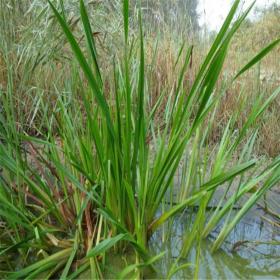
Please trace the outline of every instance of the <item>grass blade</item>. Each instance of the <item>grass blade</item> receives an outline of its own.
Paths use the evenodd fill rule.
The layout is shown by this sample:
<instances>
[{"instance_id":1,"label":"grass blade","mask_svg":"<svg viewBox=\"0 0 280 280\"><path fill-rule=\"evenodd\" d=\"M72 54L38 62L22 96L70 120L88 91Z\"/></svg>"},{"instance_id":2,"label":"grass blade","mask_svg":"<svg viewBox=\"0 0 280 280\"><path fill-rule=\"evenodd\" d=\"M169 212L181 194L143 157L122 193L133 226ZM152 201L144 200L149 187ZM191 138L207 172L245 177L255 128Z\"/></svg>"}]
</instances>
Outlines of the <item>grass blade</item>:
<instances>
[{"instance_id":1,"label":"grass blade","mask_svg":"<svg viewBox=\"0 0 280 280\"><path fill-rule=\"evenodd\" d=\"M259 53L248 63L235 75L234 80L235 80L241 75L257 63L263 58L271 52L280 42L280 38L271 43L266 47Z\"/></svg>"}]
</instances>

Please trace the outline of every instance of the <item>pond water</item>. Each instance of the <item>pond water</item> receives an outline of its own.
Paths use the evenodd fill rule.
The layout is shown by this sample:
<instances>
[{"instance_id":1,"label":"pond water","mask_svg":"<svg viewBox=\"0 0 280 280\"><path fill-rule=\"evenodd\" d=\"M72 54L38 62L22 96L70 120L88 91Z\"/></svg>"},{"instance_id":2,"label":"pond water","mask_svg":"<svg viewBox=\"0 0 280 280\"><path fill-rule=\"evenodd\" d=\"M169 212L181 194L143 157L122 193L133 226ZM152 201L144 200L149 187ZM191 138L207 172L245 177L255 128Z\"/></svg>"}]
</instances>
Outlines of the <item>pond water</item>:
<instances>
[{"instance_id":1,"label":"pond water","mask_svg":"<svg viewBox=\"0 0 280 280\"><path fill-rule=\"evenodd\" d=\"M219 228L213 233L209 239L202 242L199 271L199 279L280 279L280 228L272 225L265 220L265 213L259 209L253 209L236 227L229 236L220 250L215 253L211 253L211 248L212 242L219 231ZM163 230L157 232L153 237L151 241L151 248L157 253L166 250L167 252L166 256L162 259L158 265L159 270L163 275L167 275L171 266L176 260L180 253L182 246L183 239L186 233L187 221L190 219L189 214L184 214L175 218L171 231L166 235ZM173 279L194 279L194 268L190 267L180 271L173 276ZM187 259L180 261L180 264L189 263L195 263L196 255L196 251L194 248Z\"/></svg>"},{"instance_id":2,"label":"pond water","mask_svg":"<svg viewBox=\"0 0 280 280\"><path fill-rule=\"evenodd\" d=\"M221 249L214 253L210 252L212 243L219 231L219 227L207 240L202 241L198 279L280 279L280 228L272 225L265 220L266 215L262 210L255 208L239 223L226 240ZM163 279L168 273L173 264L177 261L190 219L190 214L185 213L175 218L172 225L168 225L154 234L150 242L150 248L156 255L164 251L167 253L156 263L157 275L146 270L145 279ZM135 257L133 254L124 256L112 254L108 260L109 268L105 275L105 279L114 278L128 265L135 262ZM194 279L194 267L190 265L187 269L181 270L172 276L172 279ZM188 258L180 260L179 265L190 263L195 263L196 257L196 249L194 248L191 252Z\"/></svg>"},{"instance_id":3,"label":"pond water","mask_svg":"<svg viewBox=\"0 0 280 280\"><path fill-rule=\"evenodd\" d=\"M214 253L211 252L212 245L220 230L221 225L216 228L207 239L202 241L198 277L200 279L280 279L280 229L279 222L262 210L264 205L261 201L257 206L250 211L248 213L234 229L223 244L221 249ZM179 260L178 258L187 230L192 223L194 216L187 212L175 217L172 222L167 223L154 234L150 241L150 248L154 255L156 255L164 251L165 255L157 262L155 266L158 274L152 273L147 269L144 274L144 279L164 279L168 274L173 264ZM135 256L133 252L126 252L122 255L112 253L106 261L107 265L106 271L104 275L105 279L115 279L124 268L135 263ZM195 267L191 265L173 275L171 279L194 279L195 275ZM191 264L195 264L196 260L196 248L193 248L188 257L179 261L178 265ZM269 196L274 196L278 201L279 194L273 193ZM273 199L269 197L270 203Z\"/></svg>"}]
</instances>

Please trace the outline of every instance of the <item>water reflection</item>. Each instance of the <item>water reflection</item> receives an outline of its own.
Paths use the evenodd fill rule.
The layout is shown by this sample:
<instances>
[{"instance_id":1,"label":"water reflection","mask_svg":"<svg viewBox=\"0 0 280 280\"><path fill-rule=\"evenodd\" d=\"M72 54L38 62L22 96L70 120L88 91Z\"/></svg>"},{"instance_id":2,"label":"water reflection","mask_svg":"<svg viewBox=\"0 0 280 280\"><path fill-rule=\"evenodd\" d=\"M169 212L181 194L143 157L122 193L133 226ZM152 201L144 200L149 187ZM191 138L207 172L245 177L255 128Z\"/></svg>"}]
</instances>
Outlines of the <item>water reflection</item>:
<instances>
[{"instance_id":1,"label":"water reflection","mask_svg":"<svg viewBox=\"0 0 280 280\"><path fill-rule=\"evenodd\" d=\"M211 245L219 231L219 226L208 240L202 242L201 250L199 274L200 279L280 279L280 245L274 245L276 241L280 244L280 235L279 228L274 227L267 223L261 218L264 213L259 210L254 209L236 227L230 235L221 249L213 255L211 252ZM167 275L169 270L178 257L188 228L191 218L189 214L184 214L175 218L173 222L161 230L155 233L151 241L151 248L157 253L167 250L167 253L161 261L159 265L159 270L163 275ZM173 278L193 279L194 275L194 267L189 268L178 272ZM195 263L196 251L194 248L189 257L179 262L183 264L188 262ZM270 243L274 240L274 244Z\"/></svg>"}]
</instances>

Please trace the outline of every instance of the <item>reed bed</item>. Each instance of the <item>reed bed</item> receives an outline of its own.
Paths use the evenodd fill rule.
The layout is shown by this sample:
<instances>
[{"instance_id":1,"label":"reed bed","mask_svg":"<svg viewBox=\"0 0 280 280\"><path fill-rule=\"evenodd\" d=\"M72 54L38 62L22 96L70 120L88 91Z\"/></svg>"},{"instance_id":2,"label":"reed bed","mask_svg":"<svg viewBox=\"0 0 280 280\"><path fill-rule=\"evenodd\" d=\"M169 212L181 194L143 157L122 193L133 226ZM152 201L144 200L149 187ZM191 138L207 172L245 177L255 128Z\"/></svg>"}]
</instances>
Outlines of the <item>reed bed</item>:
<instances>
[{"instance_id":1,"label":"reed bed","mask_svg":"<svg viewBox=\"0 0 280 280\"><path fill-rule=\"evenodd\" d=\"M91 1L87 6L82 0L68 5L62 1L50 1L40 9L40 1L30 2L41 11L38 16L46 19L43 26L49 34L45 37L37 33L40 52L36 56L32 55L33 41L28 45L14 44L15 40L24 40L15 30L3 29L16 37L10 43L6 40L1 47L1 58L4 62L5 70L1 91L0 134L0 160L1 164L0 187L0 273L8 279L32 279L45 278L76 279L86 270L92 279L106 278L105 271L112 251L125 256L132 255L133 260L117 277L143 277L146 266L157 272L156 263L165 253L154 256L149 249L149 241L155 232L181 212L196 207L194 221L187 231L180 255L165 277L170 277L183 267L179 261L188 256L191 249L196 248L197 256L195 266L196 276L199 270L202 242L222 221L223 225L212 247L213 253L219 249L235 226L262 197L266 192L280 183L280 157L275 157L264 164L254 150L265 114L276 102L280 89L276 87L268 93L259 87L258 95L253 98L239 84L244 75L277 47L279 39L275 39L256 53L234 74L226 76L226 58L230 50L231 43L254 4L237 17L240 0L235 1L222 27L203 59L193 61L197 50L188 42L182 43L175 56L171 44L163 45L146 37L140 9L131 9L130 0L115 1L112 6L100 10L106 17L109 8L118 12L122 19L121 31L115 26L108 26L118 35L116 40L100 40L100 33L93 29L89 12L96 3ZM223 195L214 211L207 210L216 191ZM232 111L225 106L230 97L236 105ZM237 203L244 198L248 198L237 211L233 211ZM11 7L25 8L12 2ZM49 42L43 38L55 38ZM30 19L31 26L37 22Z\"/></svg>"}]
</instances>

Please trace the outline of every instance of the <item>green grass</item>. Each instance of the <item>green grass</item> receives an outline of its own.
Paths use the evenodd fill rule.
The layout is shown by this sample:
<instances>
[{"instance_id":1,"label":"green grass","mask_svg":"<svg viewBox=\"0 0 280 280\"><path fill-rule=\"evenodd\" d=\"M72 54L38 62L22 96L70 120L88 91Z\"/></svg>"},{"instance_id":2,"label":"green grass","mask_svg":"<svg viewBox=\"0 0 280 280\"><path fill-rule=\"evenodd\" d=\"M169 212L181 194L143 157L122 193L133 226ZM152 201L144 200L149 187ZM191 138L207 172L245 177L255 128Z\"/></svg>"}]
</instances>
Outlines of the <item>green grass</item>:
<instances>
[{"instance_id":1,"label":"green grass","mask_svg":"<svg viewBox=\"0 0 280 280\"><path fill-rule=\"evenodd\" d=\"M180 257L187 256L191 248L196 246L197 252L196 270L199 270L200 243L226 215L222 230L213 245L213 251L217 250L240 219L253 207L266 191L280 182L280 162L278 157L269 165L261 169L252 152L258 132L257 121L278 96L280 88L276 89L268 98L265 94L260 94L241 128L235 131L240 111L235 111L224 128L222 137L215 147L209 145L209 137L214 126L216 112L228 89L234 86L236 79L229 80L221 91L216 91L232 39L252 8L253 4L242 14L236 18L240 0L235 1L230 12L199 69L188 92L183 82L191 61L193 47L181 48L174 67L181 66L173 92L163 88L155 103L151 107L150 77L147 73L145 41L140 10L137 15L138 23L137 39L131 34L129 0L124 0L122 4L124 51L114 58L108 74L102 69L95 39L86 7L80 0L80 24L84 34L82 44L78 39L61 0L58 7L63 8L61 14L54 2L48 1L54 17L61 29L52 35L67 41L67 53L71 47L74 61L69 64L72 72L70 79L65 80L67 91L62 93L54 86L56 102L46 109L51 114L43 114L40 123L40 138L29 135L24 130L18 129L13 95L15 69L9 69L7 88L0 93L4 108L1 114L0 138L3 143L0 148L0 160L3 170L0 177L0 218L3 225L0 230L0 255L1 273L10 279L21 278L29 279L59 277L63 279L75 279L84 271L89 269L91 278L103 278L109 252L114 249L121 254L127 250L133 250L136 262L121 272L121 278L135 271L136 277L141 277L145 265L155 269L154 263L163 255L153 256L149 250L149 240L155 231L180 212L195 205L200 205L193 224L186 233ZM238 186L224 204L220 200L220 205L207 221L207 208L216 191L222 191L225 198L233 183L237 181ZM280 40L276 40L252 59L238 72L235 79L264 57ZM262 187L251 196L238 212L234 219L230 219L234 205L254 188L257 183ZM186 160L180 183L176 186L175 177L187 153L191 154ZM33 110L43 107L41 98L37 90L31 106ZM163 125L159 126L156 120L158 109L163 107ZM176 202L165 203L174 193L177 197ZM170 275L180 268L173 266Z\"/></svg>"}]
</instances>

